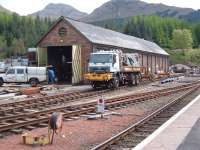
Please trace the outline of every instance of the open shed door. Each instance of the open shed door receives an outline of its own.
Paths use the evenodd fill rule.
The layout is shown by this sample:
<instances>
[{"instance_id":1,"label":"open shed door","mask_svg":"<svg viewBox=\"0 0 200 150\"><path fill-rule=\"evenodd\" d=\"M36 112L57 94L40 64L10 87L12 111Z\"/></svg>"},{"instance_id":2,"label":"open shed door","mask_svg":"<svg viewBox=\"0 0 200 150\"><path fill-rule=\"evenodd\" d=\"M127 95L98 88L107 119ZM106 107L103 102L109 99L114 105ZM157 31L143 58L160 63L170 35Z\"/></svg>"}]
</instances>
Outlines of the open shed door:
<instances>
[{"instance_id":1,"label":"open shed door","mask_svg":"<svg viewBox=\"0 0 200 150\"><path fill-rule=\"evenodd\" d=\"M79 84L82 79L82 74L81 59L81 46L79 45L73 45L72 48L72 72L73 70L72 77L72 84Z\"/></svg>"}]
</instances>

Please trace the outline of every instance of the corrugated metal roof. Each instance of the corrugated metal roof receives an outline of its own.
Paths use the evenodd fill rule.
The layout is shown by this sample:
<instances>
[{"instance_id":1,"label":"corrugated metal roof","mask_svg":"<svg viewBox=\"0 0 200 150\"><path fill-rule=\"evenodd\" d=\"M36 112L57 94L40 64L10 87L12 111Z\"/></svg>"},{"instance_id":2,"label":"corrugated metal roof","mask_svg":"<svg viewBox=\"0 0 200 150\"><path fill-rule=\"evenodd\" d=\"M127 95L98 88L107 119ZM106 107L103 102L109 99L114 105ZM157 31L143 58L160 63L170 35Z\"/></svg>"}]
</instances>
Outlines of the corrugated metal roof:
<instances>
[{"instance_id":1,"label":"corrugated metal roof","mask_svg":"<svg viewBox=\"0 0 200 150\"><path fill-rule=\"evenodd\" d=\"M166 51L161 48L156 44L155 43L131 36L127 35L117 32L99 27L89 24L77 21L68 18L64 18L69 22L90 41L93 43L107 45L114 46L131 49L145 51L143 52L157 53L155 54L169 55Z\"/></svg>"}]
</instances>

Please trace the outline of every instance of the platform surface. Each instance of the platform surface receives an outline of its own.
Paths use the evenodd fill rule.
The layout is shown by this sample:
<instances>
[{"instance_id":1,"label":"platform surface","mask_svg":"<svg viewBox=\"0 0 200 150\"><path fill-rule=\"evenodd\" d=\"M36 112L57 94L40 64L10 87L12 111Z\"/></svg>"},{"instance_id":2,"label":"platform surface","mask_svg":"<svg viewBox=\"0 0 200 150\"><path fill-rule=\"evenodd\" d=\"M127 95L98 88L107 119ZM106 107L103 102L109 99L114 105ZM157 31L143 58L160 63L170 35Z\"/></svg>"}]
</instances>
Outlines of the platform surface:
<instances>
[{"instance_id":1,"label":"platform surface","mask_svg":"<svg viewBox=\"0 0 200 150\"><path fill-rule=\"evenodd\" d=\"M200 95L199 95L191 102L170 119L153 133L141 143L136 147L132 150L200 150Z\"/></svg>"}]
</instances>

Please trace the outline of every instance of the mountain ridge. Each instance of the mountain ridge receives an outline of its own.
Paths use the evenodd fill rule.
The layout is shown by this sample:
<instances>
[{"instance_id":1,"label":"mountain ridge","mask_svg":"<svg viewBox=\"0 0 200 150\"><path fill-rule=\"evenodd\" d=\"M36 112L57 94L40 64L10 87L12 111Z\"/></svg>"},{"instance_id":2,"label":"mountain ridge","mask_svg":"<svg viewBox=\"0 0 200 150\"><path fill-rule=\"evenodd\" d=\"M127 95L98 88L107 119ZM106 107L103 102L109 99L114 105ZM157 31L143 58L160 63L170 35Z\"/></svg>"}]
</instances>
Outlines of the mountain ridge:
<instances>
[{"instance_id":1,"label":"mountain ridge","mask_svg":"<svg viewBox=\"0 0 200 150\"><path fill-rule=\"evenodd\" d=\"M56 3L51 3L47 5L44 9L34 13L28 15L30 16L34 16L34 17L38 16L42 18L43 18L47 17L52 19L56 19L61 16L63 16L75 19L79 19L84 17L88 15L87 13L82 12L71 6L66 4L59 3L55 4Z\"/></svg>"},{"instance_id":2,"label":"mountain ridge","mask_svg":"<svg viewBox=\"0 0 200 150\"><path fill-rule=\"evenodd\" d=\"M9 14L12 13L12 12L1 5L0 6L0 12L9 13Z\"/></svg>"},{"instance_id":3,"label":"mountain ridge","mask_svg":"<svg viewBox=\"0 0 200 150\"><path fill-rule=\"evenodd\" d=\"M88 14L84 12L82 12L71 6L66 4L58 3L50 3L43 9L34 13L28 15L26 16L31 16L35 17L38 16L41 18L51 18L51 20L54 20L61 16L68 17L77 20L90 23L97 22L114 19L120 19L127 18L140 15L144 15L146 16L151 15L155 15L163 17L171 17L181 19L190 22L199 22L200 20L200 10L195 10L191 8L183 8L172 6L168 6L161 3L157 4L153 3L147 3L140 0L110 0L103 4L99 7L95 9L92 13ZM13 12L7 9L0 5L0 12L4 12L12 14Z\"/></svg>"},{"instance_id":4,"label":"mountain ridge","mask_svg":"<svg viewBox=\"0 0 200 150\"><path fill-rule=\"evenodd\" d=\"M162 4L157 4L147 3L142 1L136 0L112 0L105 3L99 7L95 9L92 13L87 16L83 18L81 18L82 21L91 22L104 20L113 19L124 18L132 16L143 15L151 15L155 14L166 17L172 17L179 18L193 12L194 10L195 9L187 8L182 8L173 6L169 6Z\"/></svg>"}]
</instances>

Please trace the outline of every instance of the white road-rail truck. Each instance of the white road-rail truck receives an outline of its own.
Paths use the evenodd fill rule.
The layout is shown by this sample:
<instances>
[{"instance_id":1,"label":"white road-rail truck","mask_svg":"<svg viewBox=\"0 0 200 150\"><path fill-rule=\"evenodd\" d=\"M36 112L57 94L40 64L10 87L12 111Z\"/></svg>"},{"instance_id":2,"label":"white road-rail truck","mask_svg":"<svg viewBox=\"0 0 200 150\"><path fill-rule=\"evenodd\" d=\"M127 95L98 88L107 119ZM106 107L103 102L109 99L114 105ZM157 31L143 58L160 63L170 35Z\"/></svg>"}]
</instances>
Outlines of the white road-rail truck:
<instances>
[{"instance_id":1,"label":"white road-rail truck","mask_svg":"<svg viewBox=\"0 0 200 150\"><path fill-rule=\"evenodd\" d=\"M47 72L46 67L34 67L18 66L14 66L16 67L11 67L5 72L7 73L0 74L0 86L1 86L5 83L29 83L33 86L35 86L39 83L42 82L47 81Z\"/></svg>"},{"instance_id":2,"label":"white road-rail truck","mask_svg":"<svg viewBox=\"0 0 200 150\"><path fill-rule=\"evenodd\" d=\"M122 53L122 51L118 50L112 50L110 51L98 51L90 54L90 58L88 66L88 72L84 76L86 80L88 80L94 89L99 88L97 87L116 88L120 86L118 85L123 85L127 84L132 85L137 85L142 77L145 73L147 68L141 67L138 60L140 56L136 53Z\"/></svg>"}]
</instances>

